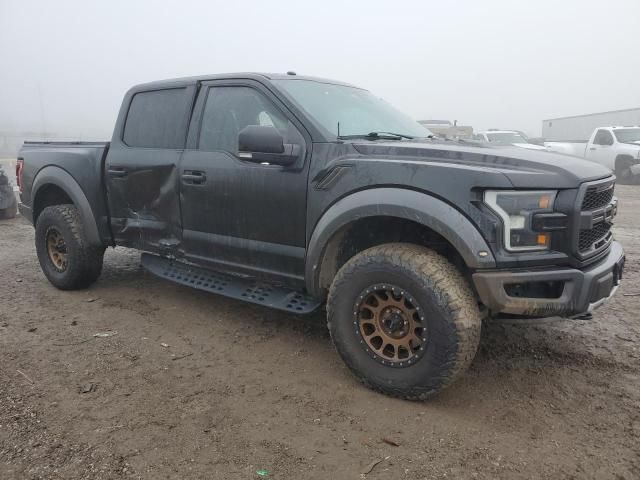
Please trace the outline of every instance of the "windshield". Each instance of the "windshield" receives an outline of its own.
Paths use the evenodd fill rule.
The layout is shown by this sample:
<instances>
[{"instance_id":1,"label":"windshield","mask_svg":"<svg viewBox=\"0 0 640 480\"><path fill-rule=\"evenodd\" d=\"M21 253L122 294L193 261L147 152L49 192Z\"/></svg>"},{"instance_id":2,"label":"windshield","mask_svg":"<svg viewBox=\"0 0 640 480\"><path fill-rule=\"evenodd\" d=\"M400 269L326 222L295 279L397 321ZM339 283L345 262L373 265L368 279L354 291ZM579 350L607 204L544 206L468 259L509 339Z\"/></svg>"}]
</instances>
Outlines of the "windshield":
<instances>
[{"instance_id":1,"label":"windshield","mask_svg":"<svg viewBox=\"0 0 640 480\"><path fill-rule=\"evenodd\" d=\"M432 134L427 129L408 116L399 111L381 99L376 97L366 90L348 86L325 83L315 81L287 79L273 81L294 99L302 108L328 131L337 136L339 123L339 136L365 136L372 132L380 132L393 133L413 137L426 137Z\"/></svg>"},{"instance_id":2,"label":"windshield","mask_svg":"<svg viewBox=\"0 0 640 480\"><path fill-rule=\"evenodd\" d=\"M513 132L501 132L497 133L486 133L489 142L506 145L510 144L521 143L528 143L526 139L521 135L517 133Z\"/></svg>"},{"instance_id":3,"label":"windshield","mask_svg":"<svg viewBox=\"0 0 640 480\"><path fill-rule=\"evenodd\" d=\"M613 131L616 138L620 143L627 143L636 142L640 141L640 128L628 128L626 129L616 129Z\"/></svg>"}]
</instances>

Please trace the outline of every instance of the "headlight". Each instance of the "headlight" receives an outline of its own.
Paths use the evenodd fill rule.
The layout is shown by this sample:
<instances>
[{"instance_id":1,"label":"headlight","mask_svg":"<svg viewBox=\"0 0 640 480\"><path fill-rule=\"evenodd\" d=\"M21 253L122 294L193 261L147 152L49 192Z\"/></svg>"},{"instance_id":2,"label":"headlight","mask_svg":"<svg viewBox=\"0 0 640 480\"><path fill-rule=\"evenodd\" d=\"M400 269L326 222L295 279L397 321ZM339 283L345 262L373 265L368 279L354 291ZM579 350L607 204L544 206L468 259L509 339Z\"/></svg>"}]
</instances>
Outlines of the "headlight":
<instances>
[{"instance_id":1,"label":"headlight","mask_svg":"<svg viewBox=\"0 0 640 480\"><path fill-rule=\"evenodd\" d=\"M551 234L547 232L541 233L532 230L532 218L534 213L552 212L557 191L484 191L484 201L502 220L504 227L504 246L509 251L528 251L545 250L549 248Z\"/></svg>"}]
</instances>

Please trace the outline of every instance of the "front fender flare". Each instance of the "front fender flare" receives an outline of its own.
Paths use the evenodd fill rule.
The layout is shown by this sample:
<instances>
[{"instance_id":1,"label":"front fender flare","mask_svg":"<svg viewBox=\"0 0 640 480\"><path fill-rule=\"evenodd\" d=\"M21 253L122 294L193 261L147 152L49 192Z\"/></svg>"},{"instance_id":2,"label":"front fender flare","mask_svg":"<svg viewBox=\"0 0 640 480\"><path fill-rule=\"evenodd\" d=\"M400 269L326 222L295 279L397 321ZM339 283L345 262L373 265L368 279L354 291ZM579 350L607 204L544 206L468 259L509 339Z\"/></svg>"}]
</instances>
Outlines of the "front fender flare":
<instances>
[{"instance_id":1,"label":"front fender flare","mask_svg":"<svg viewBox=\"0 0 640 480\"><path fill-rule=\"evenodd\" d=\"M305 281L308 292L315 296L322 294L319 282L320 269L328 242L341 228L358 219L375 216L385 216L401 218L419 223L430 228L448 240L463 258L467 266L473 269L486 268L495 268L496 264L491 248L471 221L456 209L438 198L417 191L395 188L373 188L352 194L338 201L323 214L315 227L308 246L305 268ZM479 251L487 252L486 256L478 256Z\"/></svg>"},{"instance_id":2,"label":"front fender flare","mask_svg":"<svg viewBox=\"0 0 640 480\"><path fill-rule=\"evenodd\" d=\"M89 202L81 187L73 177L66 171L61 168L53 166L47 166L38 172L33 182L31 193L32 203L32 208L35 208L35 201L41 188L50 185L55 185L64 191L74 203L79 212L87 239L90 245L99 246L104 246L100 237L96 221ZM34 225L37 219L34 218Z\"/></svg>"}]
</instances>

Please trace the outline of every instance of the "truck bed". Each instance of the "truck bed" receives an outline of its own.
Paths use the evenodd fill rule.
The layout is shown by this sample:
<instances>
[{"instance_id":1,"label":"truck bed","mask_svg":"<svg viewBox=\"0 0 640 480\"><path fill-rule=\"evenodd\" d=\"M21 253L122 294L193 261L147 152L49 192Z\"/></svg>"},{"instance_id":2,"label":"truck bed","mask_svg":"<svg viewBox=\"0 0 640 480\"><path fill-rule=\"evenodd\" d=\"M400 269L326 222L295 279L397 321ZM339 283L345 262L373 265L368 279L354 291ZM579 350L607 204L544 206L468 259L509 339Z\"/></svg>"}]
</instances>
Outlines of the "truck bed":
<instances>
[{"instance_id":1,"label":"truck bed","mask_svg":"<svg viewBox=\"0 0 640 480\"><path fill-rule=\"evenodd\" d=\"M36 146L49 145L72 146L95 146L102 147L109 146L110 142L106 141L24 141L23 146Z\"/></svg>"}]
</instances>

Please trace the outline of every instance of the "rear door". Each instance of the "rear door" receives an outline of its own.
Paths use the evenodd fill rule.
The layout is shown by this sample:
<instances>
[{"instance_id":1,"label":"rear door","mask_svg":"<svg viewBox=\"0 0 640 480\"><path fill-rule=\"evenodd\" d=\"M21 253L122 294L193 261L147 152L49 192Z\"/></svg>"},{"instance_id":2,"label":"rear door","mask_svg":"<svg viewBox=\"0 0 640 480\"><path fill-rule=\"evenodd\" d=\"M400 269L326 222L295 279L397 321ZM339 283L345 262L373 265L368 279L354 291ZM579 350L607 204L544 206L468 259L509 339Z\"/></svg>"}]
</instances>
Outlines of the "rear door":
<instances>
[{"instance_id":1,"label":"rear door","mask_svg":"<svg viewBox=\"0 0 640 480\"><path fill-rule=\"evenodd\" d=\"M105 175L112 231L117 244L152 252L170 253L178 248L181 238L181 224L178 190L179 186L178 163L184 149L187 129L195 87L178 87L135 92L126 96L118 124L120 128L115 133L107 158Z\"/></svg>"},{"instance_id":2,"label":"rear door","mask_svg":"<svg viewBox=\"0 0 640 480\"><path fill-rule=\"evenodd\" d=\"M185 255L193 262L241 272L254 276L273 276L296 283L303 280L305 240L307 182L312 143L303 127L278 99L263 84L248 80L222 80L205 83L202 87L194 112L188 147L183 156L180 167L181 179L181 205L183 228L183 243ZM238 157L238 133L248 125L267 125L277 127L286 142L301 145L303 152L296 164L286 167L253 163Z\"/></svg>"}]
</instances>

